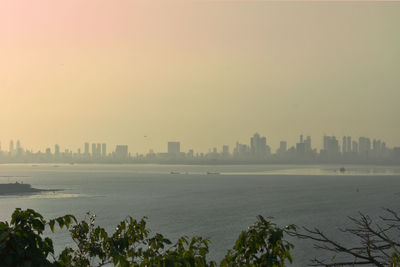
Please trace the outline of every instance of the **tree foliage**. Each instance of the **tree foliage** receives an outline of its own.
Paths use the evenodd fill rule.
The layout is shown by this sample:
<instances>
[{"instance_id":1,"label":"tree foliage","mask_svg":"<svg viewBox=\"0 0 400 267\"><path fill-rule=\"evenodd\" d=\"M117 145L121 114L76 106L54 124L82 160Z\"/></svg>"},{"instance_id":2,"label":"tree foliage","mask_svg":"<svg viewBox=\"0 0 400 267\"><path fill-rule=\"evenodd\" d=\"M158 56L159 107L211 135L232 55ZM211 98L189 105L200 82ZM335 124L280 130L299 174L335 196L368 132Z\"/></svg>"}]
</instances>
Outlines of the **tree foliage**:
<instances>
[{"instance_id":1,"label":"tree foliage","mask_svg":"<svg viewBox=\"0 0 400 267\"><path fill-rule=\"evenodd\" d=\"M292 264L292 258L289 251L294 248L294 245L283 239L284 233L289 230L293 232L297 228L293 225L288 226L284 229L279 228L275 224L265 220L262 216L258 216L258 222L250 227L247 231L243 231L239 236L232 250L229 250L221 264L221 267L232 266L262 266L275 267L284 266L285 261L287 260Z\"/></svg>"},{"instance_id":2,"label":"tree foliage","mask_svg":"<svg viewBox=\"0 0 400 267\"><path fill-rule=\"evenodd\" d=\"M197 236L190 238L183 236L173 243L162 235L157 233L153 235L146 226L146 218L139 220L128 217L119 223L114 233L110 234L99 226L95 226L95 215L89 214L86 220L78 222L74 216L68 215L47 221L38 213L30 209L26 210L16 209L12 215L11 222L0 222L0 266L77 266L82 267L111 265L125 267L129 266L140 267L151 266L180 267L199 266L212 267L217 266L216 262L207 260L209 249L210 240ZM257 222L241 233L233 249L229 250L220 267L249 266L284 266L285 261L293 262L290 251L294 246L283 239L286 229L295 230L294 226L283 229L259 216ZM69 229L74 246L65 248L58 256L54 255L53 241L49 237L43 238L43 234L47 226L53 233L57 224L61 228Z\"/></svg>"},{"instance_id":3,"label":"tree foliage","mask_svg":"<svg viewBox=\"0 0 400 267\"><path fill-rule=\"evenodd\" d=\"M75 216L67 215L48 221L45 220L42 215L31 209L23 210L17 208L12 215L10 224L7 222L0 222L0 260L2 266L50 266L54 265L48 260L49 255L54 253L53 243L51 239L47 237L43 239L42 235L47 224L54 233L54 226L56 222L62 229L65 225L67 229L72 221L76 222Z\"/></svg>"}]
</instances>

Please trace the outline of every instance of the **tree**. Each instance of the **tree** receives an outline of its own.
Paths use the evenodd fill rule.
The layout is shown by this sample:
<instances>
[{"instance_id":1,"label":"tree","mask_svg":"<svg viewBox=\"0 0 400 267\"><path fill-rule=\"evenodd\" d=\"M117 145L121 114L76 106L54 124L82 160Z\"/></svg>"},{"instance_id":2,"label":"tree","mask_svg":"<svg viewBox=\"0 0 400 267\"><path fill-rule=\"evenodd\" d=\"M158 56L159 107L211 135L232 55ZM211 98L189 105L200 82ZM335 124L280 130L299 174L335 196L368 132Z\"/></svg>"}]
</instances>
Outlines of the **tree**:
<instances>
[{"instance_id":1,"label":"tree","mask_svg":"<svg viewBox=\"0 0 400 267\"><path fill-rule=\"evenodd\" d=\"M363 265L383 267L384 266L400 266L400 241L392 237L399 237L400 231L400 218L397 213L389 209L385 209L387 215L379 217L381 223L374 223L372 219L367 215L360 213L360 218L349 217L353 225L352 228L341 229L342 232L357 240L360 245L350 247L329 237L317 228L311 230L303 226L303 232L289 230L287 234L304 239L308 239L316 242L314 248L330 252L334 255L328 260L326 259L314 258L310 266L350 266ZM336 261L339 256L342 260Z\"/></svg>"},{"instance_id":2,"label":"tree","mask_svg":"<svg viewBox=\"0 0 400 267\"><path fill-rule=\"evenodd\" d=\"M1 266L50 266L54 265L48 260L49 255L54 255L53 241L47 237L43 239L42 235L46 225L48 225L54 233L54 225L57 222L61 229L66 225L67 229L72 221L76 222L75 216L67 215L48 221L44 220L43 216L31 209L23 211L21 209L17 208L12 215L10 225L6 222L0 222L0 254Z\"/></svg>"},{"instance_id":3,"label":"tree","mask_svg":"<svg viewBox=\"0 0 400 267\"><path fill-rule=\"evenodd\" d=\"M288 260L291 264L293 260L289 251L294 248L294 245L283 239L285 231L295 231L296 229L295 225L290 225L282 229L278 227L273 223L269 222L259 215L257 223L249 227L248 231L243 231L239 236L232 250L229 250L221 264L221 267L232 266L256 266L275 267L284 266L285 261Z\"/></svg>"},{"instance_id":4,"label":"tree","mask_svg":"<svg viewBox=\"0 0 400 267\"><path fill-rule=\"evenodd\" d=\"M150 231L146 227L146 217L138 221L129 216L119 224L114 233L110 235L102 228L95 225L95 215L88 213L86 219L78 223L74 216L67 215L47 221L38 213L30 209L23 211L17 208L13 213L11 223L0 222L0 266L77 266L81 267L106 265L143 267L147 266L182 267L196 266L213 267L218 265L213 261L207 261L210 241L201 237L182 237L174 244L161 234L150 235ZM271 266L283 267L286 260L292 261L290 250L294 246L283 239L285 231L259 215L257 223L251 226L247 231L243 231L236 242L234 249L230 250L221 264L222 267L247 266ZM68 228L75 246L65 248L57 258L54 254L53 241L47 237L43 239L42 235L47 225L53 233L56 222L62 228ZM286 230L295 230L294 226L289 226Z\"/></svg>"}]
</instances>

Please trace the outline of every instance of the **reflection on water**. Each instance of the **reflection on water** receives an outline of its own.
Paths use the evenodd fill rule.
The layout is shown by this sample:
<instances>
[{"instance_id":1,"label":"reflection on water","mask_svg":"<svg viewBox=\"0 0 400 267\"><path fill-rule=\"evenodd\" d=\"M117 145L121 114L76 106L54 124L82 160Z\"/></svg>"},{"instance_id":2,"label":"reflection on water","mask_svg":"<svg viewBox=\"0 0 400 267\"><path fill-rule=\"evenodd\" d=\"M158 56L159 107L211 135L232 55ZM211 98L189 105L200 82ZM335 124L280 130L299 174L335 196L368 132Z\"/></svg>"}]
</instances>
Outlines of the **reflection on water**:
<instances>
[{"instance_id":1,"label":"reflection on water","mask_svg":"<svg viewBox=\"0 0 400 267\"><path fill-rule=\"evenodd\" d=\"M400 175L400 169L397 167L391 167L383 166L369 167L321 167L313 166L311 167L302 167L289 169L267 170L262 171L242 172L225 172L220 174L227 175L315 175L322 176L326 175L333 176L331 175L350 176L362 176L369 175L373 176L380 175ZM342 168L344 168L344 171L339 170Z\"/></svg>"},{"instance_id":2,"label":"reflection on water","mask_svg":"<svg viewBox=\"0 0 400 267\"><path fill-rule=\"evenodd\" d=\"M52 199L69 198L88 197L87 195L70 193L66 193L54 192L56 193L50 192L45 192L47 193L42 193L30 195L27 197L30 199Z\"/></svg>"},{"instance_id":3,"label":"reflection on water","mask_svg":"<svg viewBox=\"0 0 400 267\"><path fill-rule=\"evenodd\" d=\"M52 192L39 192L37 193L26 193L28 194L21 193L4 195L0 195L0 199L11 199L15 198L23 200L26 199L26 200L31 199L53 199L80 198L95 197L84 194L72 193Z\"/></svg>"}]
</instances>

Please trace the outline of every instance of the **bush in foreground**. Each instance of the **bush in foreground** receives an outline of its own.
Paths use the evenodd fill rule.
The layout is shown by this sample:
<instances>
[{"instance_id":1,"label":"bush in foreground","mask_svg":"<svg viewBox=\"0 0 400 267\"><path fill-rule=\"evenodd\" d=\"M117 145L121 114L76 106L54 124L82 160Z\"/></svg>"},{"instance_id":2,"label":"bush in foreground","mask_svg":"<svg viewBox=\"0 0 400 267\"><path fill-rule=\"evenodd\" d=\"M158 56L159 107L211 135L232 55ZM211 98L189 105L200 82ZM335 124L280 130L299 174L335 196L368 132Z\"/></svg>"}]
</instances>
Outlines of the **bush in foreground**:
<instances>
[{"instance_id":1,"label":"bush in foreground","mask_svg":"<svg viewBox=\"0 0 400 267\"><path fill-rule=\"evenodd\" d=\"M138 221L130 217L119 223L114 233L110 235L102 228L95 225L95 216L89 214L88 219L80 222L72 215L67 215L47 221L42 215L30 209L26 210L16 209L13 214L10 222L0 222L0 266L56 266L77 266L81 267L110 265L144 267L144 266L185 267L199 266L212 267L217 266L216 262L207 260L210 241L201 237L181 237L175 244L160 234L151 235L150 231L146 227L146 217ZM233 248L229 250L219 266L224 267L246 266L283 267L287 262L292 263L291 251L295 246L284 239L285 235L299 238L313 240L316 248L331 252L333 256L327 260L316 258L310 262L310 266L390 266L395 267L400 265L400 241L394 238L399 238L400 230L400 218L395 211L386 209L388 215L380 217L380 223L374 223L372 219L366 215L360 214L360 219L350 218L353 223L353 227L341 230L358 241L359 245L350 247L329 237L317 228L312 230L304 227L302 231L298 231L294 225L281 228L259 216L256 223L240 234ZM47 226L54 233L55 226L68 229L75 245L64 249L57 257L54 253L53 241L48 237L42 237Z\"/></svg>"},{"instance_id":2,"label":"bush in foreground","mask_svg":"<svg viewBox=\"0 0 400 267\"><path fill-rule=\"evenodd\" d=\"M30 209L26 210L16 209L12 215L11 222L0 222L0 266L103 266L109 264L117 266L209 266L218 266L215 262L207 260L210 241L201 237L181 237L175 244L160 234L150 235L150 231L146 227L145 217L138 221L130 217L121 222L116 228L115 232L111 235L102 228L95 225L95 216L89 214L88 220L79 222L73 215L67 215L47 221L42 215ZM289 251L295 246L283 239L286 230L295 230L293 224L283 229L259 216L257 222L241 233L232 250L228 251L226 256L220 264L221 267L240 266L284 266L284 262L293 262ZM69 229L72 239L75 244L74 248L70 247L65 248L58 256L54 255L53 241L49 237L43 238L43 232L47 226L53 233L56 225L60 227Z\"/></svg>"}]
</instances>

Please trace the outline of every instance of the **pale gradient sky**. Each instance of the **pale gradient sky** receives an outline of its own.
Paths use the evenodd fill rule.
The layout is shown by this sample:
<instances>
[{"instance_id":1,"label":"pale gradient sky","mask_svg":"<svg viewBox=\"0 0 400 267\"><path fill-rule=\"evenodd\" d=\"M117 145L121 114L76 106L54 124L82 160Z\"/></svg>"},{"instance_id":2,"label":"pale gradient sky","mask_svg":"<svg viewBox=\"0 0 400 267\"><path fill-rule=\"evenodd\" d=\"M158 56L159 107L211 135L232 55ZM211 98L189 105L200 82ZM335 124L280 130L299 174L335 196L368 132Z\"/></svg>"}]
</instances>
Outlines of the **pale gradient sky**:
<instances>
[{"instance_id":1,"label":"pale gradient sky","mask_svg":"<svg viewBox=\"0 0 400 267\"><path fill-rule=\"evenodd\" d=\"M267 136L267 141L275 151L280 140L287 140L292 146L300 133L313 136L313 144L320 147L322 134L362 136L385 139L390 146L400 145L400 33L400 2L394 2L224 2L202 1L190 2L115 0L2 0L0 4L0 139L3 149L8 149L9 139L20 139L23 145L36 150L59 144L75 150L86 141L108 143L110 151L115 144L129 144L131 152L166 151L166 141L179 140L183 150L207 151L212 147L227 144L231 146L237 141L248 143L250 135L256 132Z\"/></svg>"}]
</instances>

